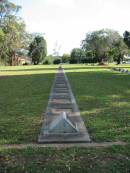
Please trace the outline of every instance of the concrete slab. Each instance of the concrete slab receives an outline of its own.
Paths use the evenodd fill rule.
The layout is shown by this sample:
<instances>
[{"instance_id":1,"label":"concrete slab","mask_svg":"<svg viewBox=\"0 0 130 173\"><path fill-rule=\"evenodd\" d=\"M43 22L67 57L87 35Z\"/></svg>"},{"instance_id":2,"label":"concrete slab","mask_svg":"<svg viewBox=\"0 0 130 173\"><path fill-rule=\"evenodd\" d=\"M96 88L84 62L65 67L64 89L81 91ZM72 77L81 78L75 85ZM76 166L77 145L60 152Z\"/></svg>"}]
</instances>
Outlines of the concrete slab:
<instances>
[{"instance_id":1,"label":"concrete slab","mask_svg":"<svg viewBox=\"0 0 130 173\"><path fill-rule=\"evenodd\" d=\"M58 84L54 85L55 88L64 89L68 89L67 84L65 84L61 83L63 84Z\"/></svg>"},{"instance_id":2,"label":"concrete slab","mask_svg":"<svg viewBox=\"0 0 130 173\"><path fill-rule=\"evenodd\" d=\"M49 99L48 106L46 112L44 116L44 119L40 134L39 133L38 142L41 143L67 143L86 142L90 142L90 138L87 130L82 119L73 94L67 77L63 70L63 69L60 68L58 71L54 80ZM68 131L65 129L63 130L63 129L58 132L58 127L60 127L61 128L63 124L62 123L58 126L56 128L54 131L57 131L57 133L53 132L53 129L50 133L48 130L52 125L57 125L57 122L59 122L59 118L61 113L62 113L64 112L67 114L68 122L72 123L74 127L76 127L78 129L78 133L72 133ZM60 132L65 130L66 132L67 133L62 133ZM66 127L70 128L70 126L68 124Z\"/></svg>"},{"instance_id":3,"label":"concrete slab","mask_svg":"<svg viewBox=\"0 0 130 173\"><path fill-rule=\"evenodd\" d=\"M63 104L61 103L66 104L71 104L70 99L69 100L67 99L53 99L53 97L51 101L49 102L53 104L53 103L58 104Z\"/></svg>"},{"instance_id":4,"label":"concrete slab","mask_svg":"<svg viewBox=\"0 0 130 173\"><path fill-rule=\"evenodd\" d=\"M66 91L64 92L68 91L68 87L62 87L64 86L61 87L57 86L53 86L55 87L54 92L55 90L58 91L56 90L61 91Z\"/></svg>"},{"instance_id":5,"label":"concrete slab","mask_svg":"<svg viewBox=\"0 0 130 173\"><path fill-rule=\"evenodd\" d=\"M52 91L54 91L54 93L61 93L62 94L69 93L67 89L60 89L56 88Z\"/></svg>"},{"instance_id":6,"label":"concrete slab","mask_svg":"<svg viewBox=\"0 0 130 173\"><path fill-rule=\"evenodd\" d=\"M62 99L66 99L70 100L70 95L68 94L53 94L52 97L52 99L58 99L56 100Z\"/></svg>"},{"instance_id":7,"label":"concrete slab","mask_svg":"<svg viewBox=\"0 0 130 173\"><path fill-rule=\"evenodd\" d=\"M57 109L59 108L48 107L49 111L48 109L47 113L51 112L49 113L54 114L55 114L59 115L60 113L65 111L65 112L69 114L70 113L72 112L72 109L66 108L61 108Z\"/></svg>"}]
</instances>

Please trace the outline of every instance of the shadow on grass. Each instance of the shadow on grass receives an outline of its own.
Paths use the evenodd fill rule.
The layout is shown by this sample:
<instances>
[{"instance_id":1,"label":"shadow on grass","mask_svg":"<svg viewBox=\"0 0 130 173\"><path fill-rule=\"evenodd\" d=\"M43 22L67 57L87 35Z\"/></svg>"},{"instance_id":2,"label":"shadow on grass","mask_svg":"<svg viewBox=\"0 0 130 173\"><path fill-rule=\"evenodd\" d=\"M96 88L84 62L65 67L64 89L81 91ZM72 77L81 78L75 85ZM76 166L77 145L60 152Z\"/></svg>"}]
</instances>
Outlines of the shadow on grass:
<instances>
[{"instance_id":1,"label":"shadow on grass","mask_svg":"<svg viewBox=\"0 0 130 173\"><path fill-rule=\"evenodd\" d=\"M115 72L107 71L88 71L80 72L80 69L79 72L67 72L71 85L85 123L89 131L92 141L114 141L119 140L130 141L130 99L130 76L125 74L120 74ZM50 73L46 74L41 73L41 74L24 75L7 77L0 79L0 133L0 144L9 143L23 143L36 142L37 137L41 123L41 116L42 112L45 112L52 83L54 77L54 73Z\"/></svg>"},{"instance_id":2,"label":"shadow on grass","mask_svg":"<svg viewBox=\"0 0 130 173\"><path fill-rule=\"evenodd\" d=\"M45 112L52 83L52 82L54 78L54 73L50 73L48 74L38 74L26 75L6 77L0 79L0 144L17 143L23 143L36 142L39 131L41 125L42 113Z\"/></svg>"},{"instance_id":3,"label":"shadow on grass","mask_svg":"<svg viewBox=\"0 0 130 173\"><path fill-rule=\"evenodd\" d=\"M123 69L127 68L130 68L130 66L119 66L121 65L117 66L119 65L115 66L118 68L125 68Z\"/></svg>"},{"instance_id":4,"label":"shadow on grass","mask_svg":"<svg viewBox=\"0 0 130 173\"><path fill-rule=\"evenodd\" d=\"M67 73L70 82L80 110L86 125L88 127L91 138L95 141L114 141L119 140L130 141L130 108L130 76L125 74L123 75L118 73L107 71L90 71L86 72L75 72Z\"/></svg>"},{"instance_id":5,"label":"shadow on grass","mask_svg":"<svg viewBox=\"0 0 130 173\"><path fill-rule=\"evenodd\" d=\"M36 68L28 69L30 68L26 69L27 68L23 69L18 69L14 70L14 69L9 70L7 69L8 70L3 69L5 70L0 70L0 71L11 72L17 72L22 71L20 72L25 71L45 71L50 70L50 71L58 69L58 66L50 68ZM65 70L75 70L90 69L95 69L93 70L100 69L106 69L111 67L105 66L100 66L102 67L98 66L100 67L96 66L88 66L84 67L83 65L83 67L81 66L79 67L73 67L67 68L69 67L64 67Z\"/></svg>"},{"instance_id":6,"label":"shadow on grass","mask_svg":"<svg viewBox=\"0 0 130 173\"><path fill-rule=\"evenodd\" d=\"M9 70L3 69L5 70L0 70L1 71L11 72L15 72L19 71L17 72L22 71L43 71L52 70L56 70L58 68L56 67L52 68L54 67L50 68L38 68L26 69L27 68L23 69L19 69L13 70L14 69Z\"/></svg>"},{"instance_id":7,"label":"shadow on grass","mask_svg":"<svg viewBox=\"0 0 130 173\"><path fill-rule=\"evenodd\" d=\"M87 69L85 70L90 69L95 69L93 70L100 69L107 69L112 67L106 66L85 66L87 67L83 66L79 66L81 67L73 67L67 68L69 67L64 67L65 70L78 70Z\"/></svg>"}]
</instances>

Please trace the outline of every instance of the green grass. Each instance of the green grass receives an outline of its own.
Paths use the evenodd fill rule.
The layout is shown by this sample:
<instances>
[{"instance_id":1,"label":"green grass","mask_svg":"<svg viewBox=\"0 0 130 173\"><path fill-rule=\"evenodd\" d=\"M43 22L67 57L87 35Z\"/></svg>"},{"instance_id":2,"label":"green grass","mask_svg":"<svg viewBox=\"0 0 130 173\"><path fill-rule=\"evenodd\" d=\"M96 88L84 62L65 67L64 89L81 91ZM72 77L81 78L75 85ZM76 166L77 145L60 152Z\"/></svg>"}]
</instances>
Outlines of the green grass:
<instances>
[{"instance_id":1,"label":"green grass","mask_svg":"<svg viewBox=\"0 0 130 173\"><path fill-rule=\"evenodd\" d=\"M116 141L120 140L125 141L130 141L130 77L129 75L111 71L108 66L102 67L98 66L74 65L63 65L66 71L68 76L82 116L90 134L92 141ZM0 75L3 75L0 78L0 130L0 144L20 143L24 143L35 142L40 129L42 116L42 112L45 112L52 83L57 66L44 66L29 66L7 67L0 67Z\"/></svg>"},{"instance_id":2,"label":"green grass","mask_svg":"<svg viewBox=\"0 0 130 173\"><path fill-rule=\"evenodd\" d=\"M130 76L125 74L111 71L106 65L106 67L79 65L64 65L66 71L68 76L75 96L81 112L81 114L88 129L92 140L101 142L104 141L116 141L120 140L125 141L130 141ZM0 140L0 144L28 143L32 142L36 142L40 127L41 128L42 112L45 112L52 83L57 66L20 66L18 67L0 67ZM105 148L79 148L75 147L63 149L61 148L38 148L16 149L0 149L0 173L62 173L82 173L130 173L130 145L125 146L116 146Z\"/></svg>"},{"instance_id":3,"label":"green grass","mask_svg":"<svg viewBox=\"0 0 130 173\"><path fill-rule=\"evenodd\" d=\"M90 134L91 139L94 141L119 141L117 140L126 141L130 141L130 75L120 73L111 71L108 67L91 66L79 65L65 65L64 67L66 70L68 76L75 96L82 116Z\"/></svg>"},{"instance_id":4,"label":"green grass","mask_svg":"<svg viewBox=\"0 0 130 173\"><path fill-rule=\"evenodd\" d=\"M36 142L40 127L41 127L42 113L45 112L48 101L48 97L50 92L51 85L54 78L55 70L57 66L20 66L18 67L0 67L0 76L3 75L0 79L0 144L23 143Z\"/></svg>"},{"instance_id":5,"label":"green grass","mask_svg":"<svg viewBox=\"0 0 130 173\"><path fill-rule=\"evenodd\" d=\"M108 65L111 67L113 67L120 68L129 70L130 72L130 64L121 64L117 65L113 64ZM119 71L119 73L120 73L120 72Z\"/></svg>"},{"instance_id":6,"label":"green grass","mask_svg":"<svg viewBox=\"0 0 130 173\"><path fill-rule=\"evenodd\" d=\"M0 75L4 76L21 75L26 75L41 74L45 74L54 73L56 68L59 66L55 65L38 65L36 66L1 66L0 69Z\"/></svg>"},{"instance_id":7,"label":"green grass","mask_svg":"<svg viewBox=\"0 0 130 173\"><path fill-rule=\"evenodd\" d=\"M6 173L4 172L11 173L69 173L67 172L74 173L125 173L129 173L130 171L130 146L115 146L107 148L105 148L85 149L87 148L69 148L65 149L51 148L35 148L2 150L0 152L0 173Z\"/></svg>"}]
</instances>

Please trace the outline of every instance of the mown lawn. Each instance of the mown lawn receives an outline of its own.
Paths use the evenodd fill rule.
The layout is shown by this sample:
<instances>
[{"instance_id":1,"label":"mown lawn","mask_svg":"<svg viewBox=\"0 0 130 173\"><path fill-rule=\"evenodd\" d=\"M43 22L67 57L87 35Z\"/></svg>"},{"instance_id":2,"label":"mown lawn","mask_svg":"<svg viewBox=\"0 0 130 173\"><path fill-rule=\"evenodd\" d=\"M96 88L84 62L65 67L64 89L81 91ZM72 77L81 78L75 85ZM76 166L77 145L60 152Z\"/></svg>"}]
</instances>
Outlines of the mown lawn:
<instances>
[{"instance_id":1,"label":"mown lawn","mask_svg":"<svg viewBox=\"0 0 130 173\"><path fill-rule=\"evenodd\" d=\"M91 66L81 65L63 65L66 71L68 76L82 116L90 134L92 141L100 141L98 142L107 141L130 141L130 75L120 73L111 71L108 67ZM57 66L45 66L39 66L0 67L0 126L0 144L23 143L36 142L40 127L41 126L42 112L45 112L52 83Z\"/></svg>"},{"instance_id":2,"label":"mown lawn","mask_svg":"<svg viewBox=\"0 0 130 173\"><path fill-rule=\"evenodd\" d=\"M90 134L92 141L99 141L97 142L106 141L130 141L130 75L124 74L118 72L114 72L109 69L109 67L90 66L82 65L73 65L69 66L67 65L63 65L69 78L71 85L73 91L75 96L82 116Z\"/></svg>"},{"instance_id":3,"label":"mown lawn","mask_svg":"<svg viewBox=\"0 0 130 173\"><path fill-rule=\"evenodd\" d=\"M88 149L84 148L69 148L65 149L51 148L35 148L4 150L0 150L0 173L39 173L79 173L129 173L130 171L130 146L115 146L107 148L99 148L91 149L93 148Z\"/></svg>"},{"instance_id":4,"label":"mown lawn","mask_svg":"<svg viewBox=\"0 0 130 173\"><path fill-rule=\"evenodd\" d=\"M130 142L130 94L130 76L116 72L111 71L108 67L91 66L81 65L64 65L66 71L68 76L75 96L85 123L89 131L92 141L116 141L121 140ZM26 66L22 67L0 67L0 140L0 144L6 144L25 143L36 142L40 127L41 127L42 112L45 112L47 104L51 86L57 66ZM75 147L63 149L64 148L40 148L14 149L0 149L0 173L69 173L87 173L130 173L130 145L125 146L116 146L105 148L82 148Z\"/></svg>"},{"instance_id":5,"label":"mown lawn","mask_svg":"<svg viewBox=\"0 0 130 173\"><path fill-rule=\"evenodd\" d=\"M52 83L57 66L20 66L18 67L0 67L0 144L23 143L36 142L40 127L41 127L42 113L45 112Z\"/></svg>"},{"instance_id":6,"label":"mown lawn","mask_svg":"<svg viewBox=\"0 0 130 173\"><path fill-rule=\"evenodd\" d=\"M126 70L130 71L130 64L120 64L118 65L111 65L111 67L121 68L124 69L128 69Z\"/></svg>"}]
</instances>

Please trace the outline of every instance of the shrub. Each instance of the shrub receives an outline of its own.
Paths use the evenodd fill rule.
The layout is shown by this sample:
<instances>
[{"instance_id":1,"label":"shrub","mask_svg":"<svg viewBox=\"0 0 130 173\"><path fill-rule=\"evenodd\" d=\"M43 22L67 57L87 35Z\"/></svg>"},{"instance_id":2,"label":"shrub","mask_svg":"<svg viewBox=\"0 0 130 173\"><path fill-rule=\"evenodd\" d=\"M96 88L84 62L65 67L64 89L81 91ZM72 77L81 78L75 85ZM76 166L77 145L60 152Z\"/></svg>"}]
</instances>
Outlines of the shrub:
<instances>
[{"instance_id":1,"label":"shrub","mask_svg":"<svg viewBox=\"0 0 130 173\"><path fill-rule=\"evenodd\" d=\"M50 64L48 60L46 60L42 63L46 65L52 64L51 63Z\"/></svg>"},{"instance_id":2,"label":"shrub","mask_svg":"<svg viewBox=\"0 0 130 173\"><path fill-rule=\"evenodd\" d=\"M61 63L61 59L56 59L52 62L55 64L60 64Z\"/></svg>"}]
</instances>

